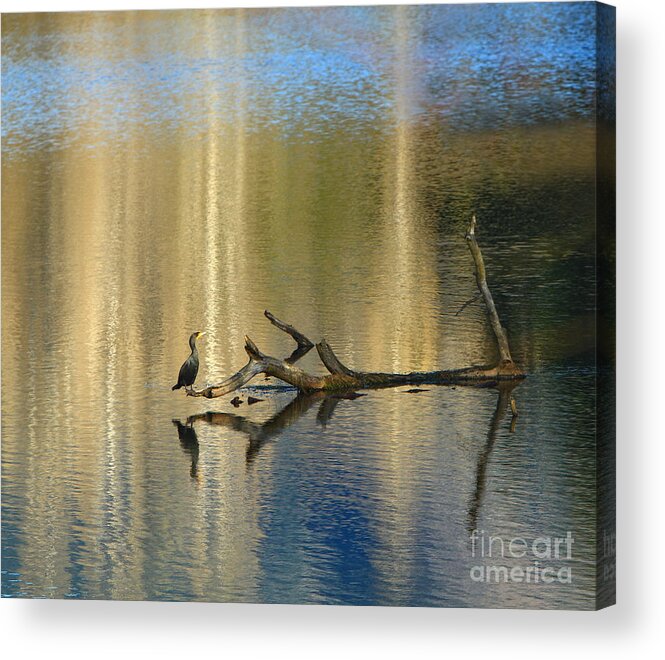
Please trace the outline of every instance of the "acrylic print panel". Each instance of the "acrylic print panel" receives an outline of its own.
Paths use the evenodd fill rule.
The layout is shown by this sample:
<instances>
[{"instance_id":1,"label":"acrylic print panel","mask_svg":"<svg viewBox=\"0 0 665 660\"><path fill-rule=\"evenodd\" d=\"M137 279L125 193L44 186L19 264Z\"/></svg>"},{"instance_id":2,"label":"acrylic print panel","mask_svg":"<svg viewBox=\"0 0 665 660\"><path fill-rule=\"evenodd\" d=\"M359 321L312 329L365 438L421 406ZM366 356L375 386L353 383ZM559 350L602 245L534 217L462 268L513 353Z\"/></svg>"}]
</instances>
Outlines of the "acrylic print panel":
<instances>
[{"instance_id":1,"label":"acrylic print panel","mask_svg":"<svg viewBox=\"0 0 665 660\"><path fill-rule=\"evenodd\" d=\"M613 9L593 2L512 4L12 14L2 16L2 595L6 597L424 606L593 609L613 601L612 381Z\"/></svg>"}]
</instances>

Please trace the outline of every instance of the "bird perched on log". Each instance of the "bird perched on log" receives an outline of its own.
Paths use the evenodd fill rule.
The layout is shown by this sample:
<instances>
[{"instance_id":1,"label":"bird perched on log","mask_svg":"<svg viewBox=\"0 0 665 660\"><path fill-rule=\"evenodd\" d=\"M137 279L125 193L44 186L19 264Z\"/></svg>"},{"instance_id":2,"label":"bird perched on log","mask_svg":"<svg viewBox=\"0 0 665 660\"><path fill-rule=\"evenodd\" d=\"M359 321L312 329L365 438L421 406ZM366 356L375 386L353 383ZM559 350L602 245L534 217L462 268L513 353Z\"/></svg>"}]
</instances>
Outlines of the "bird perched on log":
<instances>
[{"instance_id":1,"label":"bird perched on log","mask_svg":"<svg viewBox=\"0 0 665 660\"><path fill-rule=\"evenodd\" d=\"M196 344L196 339L205 335L205 331L202 332L198 331L191 334L189 341L189 345L191 349L191 353L180 369L177 383L172 387L172 391L178 389L184 386L186 390L191 390L199 369L199 359L198 350Z\"/></svg>"}]
</instances>

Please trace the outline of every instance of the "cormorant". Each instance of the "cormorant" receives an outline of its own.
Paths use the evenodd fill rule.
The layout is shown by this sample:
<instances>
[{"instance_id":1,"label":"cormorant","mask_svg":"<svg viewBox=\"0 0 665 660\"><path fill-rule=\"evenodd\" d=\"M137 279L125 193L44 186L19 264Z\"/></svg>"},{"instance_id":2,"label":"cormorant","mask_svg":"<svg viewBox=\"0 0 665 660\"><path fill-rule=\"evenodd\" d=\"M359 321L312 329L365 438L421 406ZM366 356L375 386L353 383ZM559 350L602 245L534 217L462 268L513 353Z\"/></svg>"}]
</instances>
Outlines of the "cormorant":
<instances>
[{"instance_id":1,"label":"cormorant","mask_svg":"<svg viewBox=\"0 0 665 660\"><path fill-rule=\"evenodd\" d=\"M173 391L182 387L191 388L197 376L199 365L198 351L196 345L196 339L206 334L204 330L203 332L193 332L189 339L189 345L191 349L191 354L183 364L180 369L177 383L172 388Z\"/></svg>"}]
</instances>

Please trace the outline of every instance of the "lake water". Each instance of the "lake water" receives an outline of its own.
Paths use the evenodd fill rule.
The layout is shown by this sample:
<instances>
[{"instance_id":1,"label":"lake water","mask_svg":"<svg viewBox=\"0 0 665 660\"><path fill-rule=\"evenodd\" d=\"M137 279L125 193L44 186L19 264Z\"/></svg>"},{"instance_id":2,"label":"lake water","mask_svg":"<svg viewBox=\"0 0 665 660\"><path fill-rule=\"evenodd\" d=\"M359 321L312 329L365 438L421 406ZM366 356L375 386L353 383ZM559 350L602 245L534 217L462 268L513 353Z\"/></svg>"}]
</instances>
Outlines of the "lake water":
<instances>
[{"instance_id":1,"label":"lake water","mask_svg":"<svg viewBox=\"0 0 665 660\"><path fill-rule=\"evenodd\" d=\"M595 8L590 4L570 4L4 15L2 27L2 595L25 597L501 607L593 608L595 575L594 214ZM463 231L474 212L489 279L516 360L530 375L513 393L520 413L515 424L503 413L507 395L492 389L429 386L417 395L400 388L372 391L354 401L297 396L295 390L260 376L244 392L264 401L234 409L228 396L210 401L171 391L191 332L204 329L198 384L217 382L244 365L243 336L248 333L265 353L286 357L295 346L261 315L266 308L316 341L324 336L347 365L360 370L403 371L462 367L495 359L491 331L480 301L456 313L477 290ZM498 563L471 555L473 530L507 539L574 535L572 559L550 563L571 569L572 584L481 583L470 578L474 566ZM322 372L314 350L299 363L310 371Z\"/></svg>"}]
</instances>

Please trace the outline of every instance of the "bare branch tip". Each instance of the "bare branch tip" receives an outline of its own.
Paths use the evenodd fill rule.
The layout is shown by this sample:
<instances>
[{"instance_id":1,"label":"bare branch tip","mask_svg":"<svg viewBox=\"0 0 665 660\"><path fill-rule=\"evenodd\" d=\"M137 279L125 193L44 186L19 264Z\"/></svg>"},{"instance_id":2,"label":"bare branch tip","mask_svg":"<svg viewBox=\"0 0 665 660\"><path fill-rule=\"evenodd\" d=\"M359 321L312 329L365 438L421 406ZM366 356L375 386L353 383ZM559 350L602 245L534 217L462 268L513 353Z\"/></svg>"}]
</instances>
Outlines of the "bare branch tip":
<instances>
[{"instance_id":1,"label":"bare branch tip","mask_svg":"<svg viewBox=\"0 0 665 660\"><path fill-rule=\"evenodd\" d=\"M475 213L472 217L470 224L468 228L465 236L467 240L472 240L475 236L475 230L477 223L477 219Z\"/></svg>"},{"instance_id":2,"label":"bare branch tip","mask_svg":"<svg viewBox=\"0 0 665 660\"><path fill-rule=\"evenodd\" d=\"M250 338L247 334L244 338L245 342L245 350L248 354L250 358L259 359L263 357L260 351L254 342Z\"/></svg>"}]
</instances>

